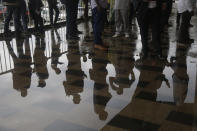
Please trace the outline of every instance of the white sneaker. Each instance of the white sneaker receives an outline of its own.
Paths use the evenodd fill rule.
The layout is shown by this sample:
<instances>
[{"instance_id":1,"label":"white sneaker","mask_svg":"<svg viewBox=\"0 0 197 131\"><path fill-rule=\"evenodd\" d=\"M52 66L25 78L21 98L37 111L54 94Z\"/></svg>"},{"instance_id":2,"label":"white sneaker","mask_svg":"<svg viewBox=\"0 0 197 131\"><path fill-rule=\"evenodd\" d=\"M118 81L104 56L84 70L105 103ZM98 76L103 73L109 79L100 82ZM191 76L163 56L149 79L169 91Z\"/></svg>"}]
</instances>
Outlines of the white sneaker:
<instances>
[{"instance_id":1,"label":"white sneaker","mask_svg":"<svg viewBox=\"0 0 197 131\"><path fill-rule=\"evenodd\" d=\"M129 38L130 37L129 34L125 34L125 38Z\"/></svg>"},{"instance_id":2,"label":"white sneaker","mask_svg":"<svg viewBox=\"0 0 197 131\"><path fill-rule=\"evenodd\" d=\"M111 37L115 38L120 36L120 33L114 33L116 34Z\"/></svg>"}]
</instances>

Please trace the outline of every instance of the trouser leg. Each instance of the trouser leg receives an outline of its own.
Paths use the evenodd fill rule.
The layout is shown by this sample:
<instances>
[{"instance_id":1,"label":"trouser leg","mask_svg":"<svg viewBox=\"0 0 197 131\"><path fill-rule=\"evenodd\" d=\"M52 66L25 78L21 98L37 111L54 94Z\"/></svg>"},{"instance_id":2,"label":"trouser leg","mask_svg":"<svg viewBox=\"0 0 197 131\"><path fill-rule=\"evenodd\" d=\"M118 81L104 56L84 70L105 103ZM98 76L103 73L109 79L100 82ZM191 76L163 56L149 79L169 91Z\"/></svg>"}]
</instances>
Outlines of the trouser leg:
<instances>
[{"instance_id":1,"label":"trouser leg","mask_svg":"<svg viewBox=\"0 0 197 131\"><path fill-rule=\"evenodd\" d=\"M103 11L104 13L103 9L102 9L98 11L97 8L95 8L93 9L94 23L93 27L94 35L94 43L97 44L102 44L102 38L101 40L102 31L104 24L104 16Z\"/></svg>"},{"instance_id":2,"label":"trouser leg","mask_svg":"<svg viewBox=\"0 0 197 131\"><path fill-rule=\"evenodd\" d=\"M20 31L20 9L17 7L15 7L14 10L14 20L15 32L18 34Z\"/></svg>"},{"instance_id":3,"label":"trouser leg","mask_svg":"<svg viewBox=\"0 0 197 131\"><path fill-rule=\"evenodd\" d=\"M51 26L53 23L53 14L54 14L53 10L53 6L51 5L49 5L49 9L50 21Z\"/></svg>"},{"instance_id":4,"label":"trouser leg","mask_svg":"<svg viewBox=\"0 0 197 131\"><path fill-rule=\"evenodd\" d=\"M145 12L141 12L137 13L137 18L140 29L141 40L142 44L142 52L146 55L147 55L149 51L148 46L148 35L149 21L148 10Z\"/></svg>"},{"instance_id":5,"label":"trouser leg","mask_svg":"<svg viewBox=\"0 0 197 131\"><path fill-rule=\"evenodd\" d=\"M56 13L54 23L56 24L58 20L59 14L59 10L56 4L54 7L54 9Z\"/></svg>"},{"instance_id":6,"label":"trouser leg","mask_svg":"<svg viewBox=\"0 0 197 131\"><path fill-rule=\"evenodd\" d=\"M159 16L160 17L158 12L160 12L156 9L152 9L150 15L152 16L151 19L152 36L152 41L155 48L155 52L159 55L162 55L161 43L160 38L160 34L161 32L159 26L160 28L160 20Z\"/></svg>"},{"instance_id":7,"label":"trouser leg","mask_svg":"<svg viewBox=\"0 0 197 131\"><path fill-rule=\"evenodd\" d=\"M13 9L13 7L7 6L7 15L5 21L4 28L4 32L7 32L9 29L10 20L12 19Z\"/></svg>"},{"instance_id":8,"label":"trouser leg","mask_svg":"<svg viewBox=\"0 0 197 131\"><path fill-rule=\"evenodd\" d=\"M121 28L122 22L121 13L119 9L118 9L116 10L115 11L115 22L116 28L116 32L119 33L121 32Z\"/></svg>"},{"instance_id":9,"label":"trouser leg","mask_svg":"<svg viewBox=\"0 0 197 131\"><path fill-rule=\"evenodd\" d=\"M187 11L186 11L182 13L181 16L181 24L179 32L179 40L186 42L189 38L189 27L191 18L191 14Z\"/></svg>"}]
</instances>

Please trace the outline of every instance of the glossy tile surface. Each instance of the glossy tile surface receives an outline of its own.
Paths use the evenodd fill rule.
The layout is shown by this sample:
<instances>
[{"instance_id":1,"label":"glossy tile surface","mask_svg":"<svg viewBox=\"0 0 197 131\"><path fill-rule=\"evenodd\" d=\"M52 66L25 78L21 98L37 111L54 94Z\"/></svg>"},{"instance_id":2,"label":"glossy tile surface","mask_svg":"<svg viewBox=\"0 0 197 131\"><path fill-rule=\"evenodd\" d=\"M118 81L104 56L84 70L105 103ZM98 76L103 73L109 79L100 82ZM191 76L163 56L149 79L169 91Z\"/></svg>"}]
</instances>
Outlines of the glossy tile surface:
<instances>
[{"instance_id":1,"label":"glossy tile surface","mask_svg":"<svg viewBox=\"0 0 197 131\"><path fill-rule=\"evenodd\" d=\"M116 39L112 39L113 31L112 27L105 27L104 39L105 43L109 44L109 51L105 52L93 49L91 23L80 23L79 28L84 34L80 36L80 41L67 41L65 37L66 27L48 30L43 36L37 36L33 35L28 38L19 40L13 39L10 41L1 41L0 48L0 127L0 131L83 131L96 130L117 131L121 130L144 131L193 131L197 130L196 80L197 54L197 23L196 15L191 21L195 26L189 30L192 38L196 41L190 45L184 45L176 42L176 29L175 25L168 30L163 37L163 45L164 55L168 57L167 61L161 61L152 57L143 61L139 59L139 54L141 50L141 44L138 27L134 26L132 33L132 38L128 39L121 37ZM171 21L174 25L175 16L171 16Z\"/></svg>"}]
</instances>

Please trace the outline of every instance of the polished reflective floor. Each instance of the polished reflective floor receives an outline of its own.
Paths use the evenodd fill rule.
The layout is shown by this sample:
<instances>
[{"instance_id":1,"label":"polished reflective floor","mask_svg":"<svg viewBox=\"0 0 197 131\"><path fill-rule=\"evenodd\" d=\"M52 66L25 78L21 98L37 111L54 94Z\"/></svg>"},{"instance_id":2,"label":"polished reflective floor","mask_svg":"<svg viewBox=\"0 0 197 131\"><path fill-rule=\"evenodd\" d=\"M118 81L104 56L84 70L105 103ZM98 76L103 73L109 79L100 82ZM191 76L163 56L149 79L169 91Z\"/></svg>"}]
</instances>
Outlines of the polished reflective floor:
<instances>
[{"instance_id":1,"label":"polished reflective floor","mask_svg":"<svg viewBox=\"0 0 197 131\"><path fill-rule=\"evenodd\" d=\"M83 31L79 41L67 41L65 37L66 31L66 27L48 30L41 36L32 35L28 38L18 40L14 39L0 42L0 131L87 131L92 130L115 131L131 130L132 131L197 131L197 126L196 79L197 69L197 17L195 16L191 23L195 26L190 29L190 33L195 42L191 44L182 44L176 42L176 35L175 13L171 18L171 22L173 26L166 30L162 38L163 42L163 54L167 57L167 61L161 61L154 57L150 57L145 60L141 60L139 56L142 45L138 27L134 20L134 26L131 33L131 38L127 39L123 37L114 39L110 36L114 35L113 27L106 27L103 38L105 43L109 44L109 51L103 52L93 48L93 39L91 26L90 22L83 23L79 24L79 30Z\"/></svg>"}]
</instances>

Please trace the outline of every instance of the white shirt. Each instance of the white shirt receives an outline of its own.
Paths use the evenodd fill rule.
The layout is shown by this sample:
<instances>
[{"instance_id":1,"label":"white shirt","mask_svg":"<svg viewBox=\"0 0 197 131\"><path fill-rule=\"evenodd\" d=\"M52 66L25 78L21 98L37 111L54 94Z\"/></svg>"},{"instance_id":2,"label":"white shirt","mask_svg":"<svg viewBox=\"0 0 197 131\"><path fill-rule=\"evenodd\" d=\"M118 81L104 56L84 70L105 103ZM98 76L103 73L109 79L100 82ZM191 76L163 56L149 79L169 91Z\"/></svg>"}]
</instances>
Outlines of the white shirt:
<instances>
[{"instance_id":1,"label":"white shirt","mask_svg":"<svg viewBox=\"0 0 197 131\"><path fill-rule=\"evenodd\" d=\"M192 0L179 0L178 3L177 8L178 6L178 13L182 13L186 11L190 11L189 12L193 11L193 9Z\"/></svg>"},{"instance_id":2,"label":"white shirt","mask_svg":"<svg viewBox=\"0 0 197 131\"><path fill-rule=\"evenodd\" d=\"M108 4L107 6L108 3L107 0L98 0L98 1L102 8L107 8ZM91 0L91 9L95 9L93 8L97 7L97 4L95 0Z\"/></svg>"},{"instance_id":3,"label":"white shirt","mask_svg":"<svg viewBox=\"0 0 197 131\"><path fill-rule=\"evenodd\" d=\"M128 10L129 9L131 0L115 0L114 10L115 8L115 10L119 9L123 9Z\"/></svg>"}]
</instances>

